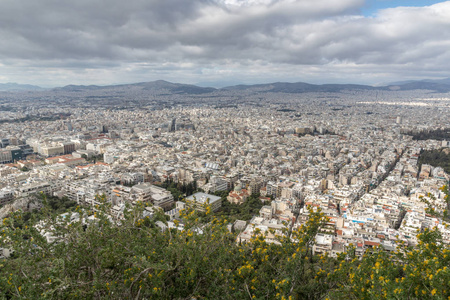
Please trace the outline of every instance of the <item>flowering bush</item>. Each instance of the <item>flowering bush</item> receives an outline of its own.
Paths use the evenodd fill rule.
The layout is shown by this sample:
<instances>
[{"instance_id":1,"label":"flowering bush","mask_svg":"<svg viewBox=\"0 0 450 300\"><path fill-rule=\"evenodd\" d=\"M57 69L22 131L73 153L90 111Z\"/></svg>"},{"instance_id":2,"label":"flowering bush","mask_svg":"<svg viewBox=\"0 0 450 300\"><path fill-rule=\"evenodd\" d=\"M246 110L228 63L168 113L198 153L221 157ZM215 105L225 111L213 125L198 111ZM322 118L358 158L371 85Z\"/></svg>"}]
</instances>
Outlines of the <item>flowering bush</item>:
<instances>
[{"instance_id":1,"label":"flowering bush","mask_svg":"<svg viewBox=\"0 0 450 300\"><path fill-rule=\"evenodd\" d=\"M224 217L218 218L208 212L208 223L202 223L202 217L196 211L188 209L182 213L183 230L169 229L162 231L156 224L156 220L164 220L163 215L151 219L142 217L143 205L138 205L125 212L125 219L115 223L109 216L109 206L104 204L91 211L79 207L72 209L80 218L74 219L57 217L48 210L41 227L34 226L37 221L32 218L25 221L21 212L15 212L2 221L0 247L15 250L10 258L0 259L0 294L2 298L28 299L51 298L166 299L342 299L450 299L450 250L448 245L443 244L441 234L435 229L422 231L418 236L419 244L415 249L399 243L396 252L390 253L381 248L375 248L358 259L352 247L336 259L324 255L320 256L312 255L311 246L327 219L320 211L310 211L310 218L305 224L292 232L285 232L279 239L279 243L267 243L265 236L256 230L251 242L243 244L236 243L236 235L227 229L228 222ZM50 243L43 235L44 231L56 238Z\"/></svg>"}]
</instances>

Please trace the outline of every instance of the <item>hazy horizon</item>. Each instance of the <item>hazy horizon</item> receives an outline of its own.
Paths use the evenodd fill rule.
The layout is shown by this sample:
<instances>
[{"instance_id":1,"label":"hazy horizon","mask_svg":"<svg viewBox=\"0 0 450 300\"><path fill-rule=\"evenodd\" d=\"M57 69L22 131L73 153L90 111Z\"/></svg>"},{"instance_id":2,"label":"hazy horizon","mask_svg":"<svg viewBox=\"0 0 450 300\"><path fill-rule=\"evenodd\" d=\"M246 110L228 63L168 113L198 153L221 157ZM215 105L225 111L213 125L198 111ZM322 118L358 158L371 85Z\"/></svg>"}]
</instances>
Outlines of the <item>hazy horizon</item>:
<instances>
[{"instance_id":1,"label":"hazy horizon","mask_svg":"<svg viewBox=\"0 0 450 300\"><path fill-rule=\"evenodd\" d=\"M256 84L274 82L305 82L314 84L337 83L348 83L376 85L395 81L450 78L450 54L447 50L450 42L450 1L417 1L371 0L320 0L312 2L301 0L167 0L148 3L135 0L127 2L111 1L107 7L100 2L82 1L64 3L47 0L37 2L29 0L18 2L6 0L0 3L0 36L4 42L0 46L0 82L14 82L50 88L68 85L108 85L161 80L205 86L220 87L238 84Z\"/></svg>"}]
</instances>

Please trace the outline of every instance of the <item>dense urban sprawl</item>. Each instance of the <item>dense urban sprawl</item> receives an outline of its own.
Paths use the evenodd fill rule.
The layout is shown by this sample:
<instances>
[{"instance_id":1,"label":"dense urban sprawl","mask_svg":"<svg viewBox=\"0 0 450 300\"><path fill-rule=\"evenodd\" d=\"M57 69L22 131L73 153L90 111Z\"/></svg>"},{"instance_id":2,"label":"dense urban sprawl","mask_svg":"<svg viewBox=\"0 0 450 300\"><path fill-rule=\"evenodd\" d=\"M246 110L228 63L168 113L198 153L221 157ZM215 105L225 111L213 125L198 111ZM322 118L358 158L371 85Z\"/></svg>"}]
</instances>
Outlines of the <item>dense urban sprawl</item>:
<instances>
[{"instance_id":1,"label":"dense urban sprawl","mask_svg":"<svg viewBox=\"0 0 450 300\"><path fill-rule=\"evenodd\" d=\"M29 199L39 192L58 197L67 197L81 205L95 207L101 204L98 195L104 195L111 207L111 217L121 220L126 204L145 203L147 212L150 217L159 206L171 220L159 226L180 227L179 214L186 204L192 204L201 211L208 202L213 212L221 210L222 200L241 205L252 195L258 195L265 206L250 220L238 220L229 226L238 231L237 242L250 241L255 230L267 232L266 241L278 243L276 236L295 229L308 220L309 208L320 209L329 219L328 225L316 236L313 250L315 254L327 253L333 256L345 252L349 245L356 245L356 251L360 256L369 248L381 245L388 250L394 250L396 242L401 240L415 247L418 231L438 227L445 242L450 243L450 230L440 216L448 208L441 188L449 182L449 176L442 168L417 164L422 150L449 148L449 140L414 140L404 133L450 127L448 95L422 91L345 91L338 93L271 93L257 90L212 92L205 94L170 94L162 88L146 92L118 88L107 92L100 90L60 90L20 93L3 93L0 98L0 206L0 216L4 217L16 209L33 209ZM160 184L170 181L184 185L191 184L202 191L179 201ZM213 194L224 191L228 193L226 200ZM50 242L56 237L47 235Z\"/></svg>"}]
</instances>

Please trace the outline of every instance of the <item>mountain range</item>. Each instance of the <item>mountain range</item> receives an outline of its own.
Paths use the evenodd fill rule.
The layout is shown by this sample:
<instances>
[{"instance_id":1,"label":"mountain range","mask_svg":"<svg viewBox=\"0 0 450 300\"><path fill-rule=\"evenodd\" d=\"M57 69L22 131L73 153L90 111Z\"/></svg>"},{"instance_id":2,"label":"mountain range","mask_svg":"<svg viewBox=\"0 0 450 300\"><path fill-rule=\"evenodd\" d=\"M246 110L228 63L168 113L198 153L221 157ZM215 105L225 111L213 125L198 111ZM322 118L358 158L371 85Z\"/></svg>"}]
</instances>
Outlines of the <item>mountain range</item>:
<instances>
[{"instance_id":1,"label":"mountain range","mask_svg":"<svg viewBox=\"0 0 450 300\"><path fill-rule=\"evenodd\" d=\"M26 84L10 83L0 83L0 91L33 91L44 90L44 89L38 86Z\"/></svg>"},{"instance_id":2,"label":"mountain range","mask_svg":"<svg viewBox=\"0 0 450 300\"><path fill-rule=\"evenodd\" d=\"M173 83L162 80L129 84L113 85L103 86L91 85L87 86L83 85L69 85L52 89L54 91L78 92L97 91L111 91L136 90L166 92L172 94L204 94L222 91L238 91L261 92L284 93L328 92L338 92L346 90L389 90L393 91L400 90L429 90L437 92L450 92L450 78L435 80L405 81L389 83L383 86L376 86L352 84L325 84L319 85L300 82L295 83L279 82L265 84L245 85L236 85L218 89L210 87L203 87L187 84ZM0 91L37 91L43 89L37 86L12 83L0 84Z\"/></svg>"}]
</instances>

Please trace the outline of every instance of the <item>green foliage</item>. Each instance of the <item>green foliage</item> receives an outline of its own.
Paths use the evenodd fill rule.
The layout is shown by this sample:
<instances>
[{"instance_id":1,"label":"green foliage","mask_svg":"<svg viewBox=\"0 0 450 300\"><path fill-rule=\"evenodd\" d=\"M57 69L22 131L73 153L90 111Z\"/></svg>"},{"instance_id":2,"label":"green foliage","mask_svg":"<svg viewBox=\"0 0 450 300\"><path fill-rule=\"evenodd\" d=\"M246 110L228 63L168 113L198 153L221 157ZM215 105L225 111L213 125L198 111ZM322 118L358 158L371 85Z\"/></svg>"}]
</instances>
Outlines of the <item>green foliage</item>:
<instances>
[{"instance_id":1,"label":"green foliage","mask_svg":"<svg viewBox=\"0 0 450 300\"><path fill-rule=\"evenodd\" d=\"M448 246L443 244L441 234L436 230L426 230L422 233L418 234L419 244L415 249L400 244L397 251L389 253L381 248L376 248L371 252L365 254L361 260L350 257L341 257L339 267L327 277L332 282L337 282L337 288L330 293L332 299L373 299L377 298L388 299L447 299L450 295L450 250Z\"/></svg>"},{"instance_id":2,"label":"green foliage","mask_svg":"<svg viewBox=\"0 0 450 300\"><path fill-rule=\"evenodd\" d=\"M90 210L75 207L81 219L70 221L69 217L60 218L50 208L48 201L43 211L42 226L57 238L56 242L48 243L33 224L37 221L32 218L25 220L23 212L17 211L2 221L0 247L12 248L15 252L12 257L0 261L0 298L97 299L218 299L344 299L447 299L450 295L450 250L448 245L443 244L441 234L435 230L426 230L418 235L419 245L415 250L399 243L397 251L389 253L379 247L366 253L362 259L356 258L352 247L336 259L326 256L313 256L310 250L316 235L327 222L327 218L319 211L310 211L310 219L292 232L292 238L288 238L288 231L278 238L278 243L267 244L265 237L257 231L249 243L236 245L236 236L227 230L228 219L214 216L207 210L206 214L212 221L206 224L200 222L200 214L193 210L182 211L181 217L184 224L183 230L169 229L163 232L155 225L155 221L142 217L143 203L125 211L125 219L115 223L108 215L110 207L101 196L102 205ZM155 219L166 222L161 215Z\"/></svg>"},{"instance_id":3,"label":"green foliage","mask_svg":"<svg viewBox=\"0 0 450 300\"><path fill-rule=\"evenodd\" d=\"M103 162L104 156L103 158L103 154L94 155L90 157L86 157L88 156L86 154L82 154L82 157L86 159L86 161L91 162L95 164L98 161Z\"/></svg>"},{"instance_id":4,"label":"green foliage","mask_svg":"<svg viewBox=\"0 0 450 300\"><path fill-rule=\"evenodd\" d=\"M27 167L25 166L20 169L22 172L27 172L31 170Z\"/></svg>"},{"instance_id":5,"label":"green foliage","mask_svg":"<svg viewBox=\"0 0 450 300\"><path fill-rule=\"evenodd\" d=\"M247 201L240 205L238 204L230 203L227 199L226 201L226 196L222 198L222 206L214 215L218 216L225 217L232 221L238 220L250 220L254 215L258 215L260 210L265 204L259 200L259 195L252 195L248 197ZM228 195L228 192L225 193Z\"/></svg>"},{"instance_id":6,"label":"green foliage","mask_svg":"<svg viewBox=\"0 0 450 300\"><path fill-rule=\"evenodd\" d=\"M62 213L73 210L77 205L76 201L71 201L68 197L64 196L65 197L60 198L53 196L42 194L36 194L35 197L36 197L35 202L41 202L44 208L40 209L35 209L31 211L24 212L22 215L24 224L29 225L39 220L47 218L50 215L55 216Z\"/></svg>"},{"instance_id":7,"label":"green foliage","mask_svg":"<svg viewBox=\"0 0 450 300\"><path fill-rule=\"evenodd\" d=\"M410 132L405 132L406 135L409 135L413 137L413 140L426 140L430 139L439 140L446 140L450 139L450 128L443 128L445 129L427 130L418 132L408 131Z\"/></svg>"},{"instance_id":8,"label":"green foliage","mask_svg":"<svg viewBox=\"0 0 450 300\"><path fill-rule=\"evenodd\" d=\"M444 148L443 149L435 150L425 150L421 153L418 161L419 165L426 164L433 165L431 166L437 167L441 167L443 168L445 172L450 174L450 151L449 151Z\"/></svg>"},{"instance_id":9,"label":"green foliage","mask_svg":"<svg viewBox=\"0 0 450 300\"><path fill-rule=\"evenodd\" d=\"M376 248L364 254L361 260L351 254L355 252L350 249L346 254L339 257L340 265L327 278L333 282L339 282L336 289L330 293L332 299L372 299L376 298L389 299L450 299L450 246L444 243L440 232L436 227L431 230L426 228L417 234L418 246L414 248L405 246L404 242L399 242L394 252L387 252L381 247ZM448 213L446 209L441 215L428 207L427 212L435 216L446 219ZM440 189L446 194L446 202L449 196L448 186L444 186ZM444 221L445 228L450 226ZM425 203L429 204L426 200L422 199ZM427 195L432 198L432 195Z\"/></svg>"},{"instance_id":10,"label":"green foliage","mask_svg":"<svg viewBox=\"0 0 450 300\"><path fill-rule=\"evenodd\" d=\"M74 207L78 204L76 202L71 200L67 197L65 196L61 198L56 197L48 195L44 197L44 205L48 206L51 211L58 214L65 212L70 208Z\"/></svg>"},{"instance_id":11,"label":"green foliage","mask_svg":"<svg viewBox=\"0 0 450 300\"><path fill-rule=\"evenodd\" d=\"M192 298L219 299L268 298L272 299L312 292L322 293L326 290L321 282L316 283L312 277L315 265L309 258L304 244L285 242L285 246L266 243L263 237L255 236L250 244L236 245L236 236L227 230L228 220L213 217L209 224L200 224L198 212L188 211L183 214L184 230L180 231L173 229L162 232L147 219L142 217L143 204L129 211L119 225L109 219L107 213L108 205L93 211L87 211L77 207L76 211L80 214L81 220L70 222L69 218L59 218L52 214L47 215L45 228L59 238L56 243L48 243L34 226L24 224L22 212L16 212L3 222L2 245L15 249L13 258L2 260L0 267L3 274L10 274L0 279L0 288L4 297L11 298L112 298L120 299L129 298L168 299ZM84 226L83 218L96 217L88 226ZM22 226L17 226L11 220L19 222ZM307 291L302 286L307 281Z\"/></svg>"},{"instance_id":12,"label":"green foliage","mask_svg":"<svg viewBox=\"0 0 450 300\"><path fill-rule=\"evenodd\" d=\"M173 196L175 201L183 200L184 196L189 196L193 194L197 191L197 182L195 181L187 184L177 183L172 180L173 179L167 178L167 180L163 182L160 186L166 189L171 192Z\"/></svg>"}]
</instances>

